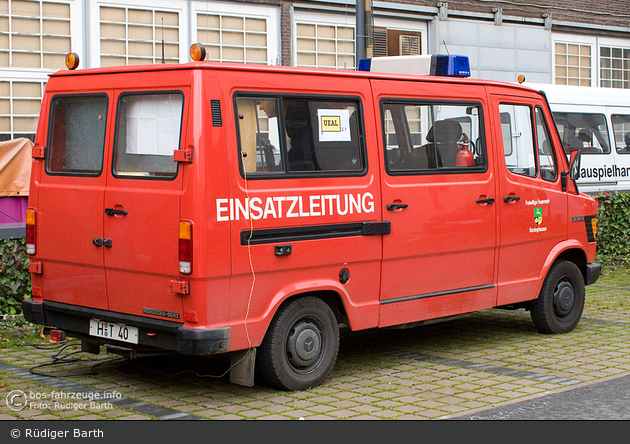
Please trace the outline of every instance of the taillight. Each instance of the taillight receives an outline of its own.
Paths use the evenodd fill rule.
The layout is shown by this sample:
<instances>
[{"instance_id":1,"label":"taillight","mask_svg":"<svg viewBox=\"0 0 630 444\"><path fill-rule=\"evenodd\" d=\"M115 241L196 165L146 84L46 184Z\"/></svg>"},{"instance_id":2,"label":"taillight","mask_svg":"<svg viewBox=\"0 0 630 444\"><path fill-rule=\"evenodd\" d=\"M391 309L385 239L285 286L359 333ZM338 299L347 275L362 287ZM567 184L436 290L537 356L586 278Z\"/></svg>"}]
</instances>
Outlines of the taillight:
<instances>
[{"instance_id":1,"label":"taillight","mask_svg":"<svg viewBox=\"0 0 630 444\"><path fill-rule=\"evenodd\" d=\"M27 254L32 255L36 254L36 211L32 208L28 208L26 211L26 250Z\"/></svg>"},{"instance_id":2,"label":"taillight","mask_svg":"<svg viewBox=\"0 0 630 444\"><path fill-rule=\"evenodd\" d=\"M183 274L190 274L192 271L193 249L192 232L192 221L179 221L179 271Z\"/></svg>"}]
</instances>

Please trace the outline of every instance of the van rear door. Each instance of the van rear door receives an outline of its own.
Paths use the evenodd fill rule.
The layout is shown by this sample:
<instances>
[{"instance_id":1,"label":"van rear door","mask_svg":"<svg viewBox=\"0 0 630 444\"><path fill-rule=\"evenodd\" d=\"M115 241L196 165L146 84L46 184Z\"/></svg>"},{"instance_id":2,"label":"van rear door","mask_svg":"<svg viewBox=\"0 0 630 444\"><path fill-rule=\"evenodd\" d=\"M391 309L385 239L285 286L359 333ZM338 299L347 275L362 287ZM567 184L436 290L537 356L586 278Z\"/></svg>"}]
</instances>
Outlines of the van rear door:
<instances>
[{"instance_id":1,"label":"van rear door","mask_svg":"<svg viewBox=\"0 0 630 444\"><path fill-rule=\"evenodd\" d=\"M173 72L143 73L140 88L137 76L122 76L117 80L116 99L116 129L113 143L111 169L108 174L104 203L101 212L104 222L103 245L109 307L111 311L183 321L181 294L171 292L171 282L179 277L178 254L178 228L184 168L174 160L174 151L185 145L185 106L189 93L190 71Z\"/></svg>"},{"instance_id":2,"label":"van rear door","mask_svg":"<svg viewBox=\"0 0 630 444\"><path fill-rule=\"evenodd\" d=\"M51 79L47 87L40 126L47 129L43 170L34 172L40 179L36 193L32 194L29 205L37 210L37 256L42 265L43 280L35 279L36 286L41 285L42 296L47 300L107 310L107 302L102 249L96 246L103 235L103 203L106 180L105 168L106 129L111 117L111 98L113 78L106 76L59 76ZM101 85L98 89L89 88L90 92L74 93L83 84L87 85L83 89L87 91L88 85Z\"/></svg>"}]
</instances>

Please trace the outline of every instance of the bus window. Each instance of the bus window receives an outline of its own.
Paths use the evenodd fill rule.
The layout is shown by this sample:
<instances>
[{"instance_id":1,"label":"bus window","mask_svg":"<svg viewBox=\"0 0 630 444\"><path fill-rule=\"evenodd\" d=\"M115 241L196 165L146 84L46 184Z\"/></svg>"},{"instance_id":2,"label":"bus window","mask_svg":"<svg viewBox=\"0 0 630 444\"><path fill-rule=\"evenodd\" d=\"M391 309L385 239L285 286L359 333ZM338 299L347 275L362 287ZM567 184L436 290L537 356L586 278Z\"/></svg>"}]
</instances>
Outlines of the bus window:
<instances>
[{"instance_id":1,"label":"bus window","mask_svg":"<svg viewBox=\"0 0 630 444\"><path fill-rule=\"evenodd\" d=\"M601 114L554 112L553 115L566 152L568 154L573 151L580 150L582 154L609 154L610 152L608 133L605 116Z\"/></svg>"},{"instance_id":2,"label":"bus window","mask_svg":"<svg viewBox=\"0 0 630 444\"><path fill-rule=\"evenodd\" d=\"M612 114L611 118L613 126L613 131L616 149L618 153L623 154L630 154L630 115L624 115Z\"/></svg>"}]
</instances>

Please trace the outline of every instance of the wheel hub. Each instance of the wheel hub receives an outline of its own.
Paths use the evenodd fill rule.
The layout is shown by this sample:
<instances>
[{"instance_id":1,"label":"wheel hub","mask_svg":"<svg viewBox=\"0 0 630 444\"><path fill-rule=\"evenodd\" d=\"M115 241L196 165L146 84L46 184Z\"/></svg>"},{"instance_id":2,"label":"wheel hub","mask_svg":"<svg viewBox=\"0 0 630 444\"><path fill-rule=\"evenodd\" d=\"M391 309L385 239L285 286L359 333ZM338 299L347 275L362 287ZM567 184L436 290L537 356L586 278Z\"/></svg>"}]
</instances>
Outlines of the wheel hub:
<instances>
[{"instance_id":1,"label":"wheel hub","mask_svg":"<svg viewBox=\"0 0 630 444\"><path fill-rule=\"evenodd\" d=\"M558 284L554 293L553 301L556 314L560 316L564 316L568 314L572 309L575 301L575 294L573 286L567 281L563 281Z\"/></svg>"},{"instance_id":2,"label":"wheel hub","mask_svg":"<svg viewBox=\"0 0 630 444\"><path fill-rule=\"evenodd\" d=\"M317 326L311 322L305 321L300 321L295 324L290 333L287 342L287 355L292 365L298 368L302 368L310 365L317 360L321 352L321 333Z\"/></svg>"}]
</instances>

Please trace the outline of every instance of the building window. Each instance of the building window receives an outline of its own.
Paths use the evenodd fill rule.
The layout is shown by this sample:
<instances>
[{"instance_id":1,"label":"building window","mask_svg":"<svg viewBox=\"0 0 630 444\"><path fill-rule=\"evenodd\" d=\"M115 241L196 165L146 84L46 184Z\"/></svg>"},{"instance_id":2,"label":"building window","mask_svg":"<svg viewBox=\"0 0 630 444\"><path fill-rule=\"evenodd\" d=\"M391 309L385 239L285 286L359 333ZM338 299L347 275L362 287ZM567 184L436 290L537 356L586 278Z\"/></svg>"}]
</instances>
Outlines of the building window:
<instances>
[{"instance_id":1,"label":"building window","mask_svg":"<svg viewBox=\"0 0 630 444\"><path fill-rule=\"evenodd\" d=\"M178 11L157 10L126 7L100 6L100 40L101 66L109 66L133 64L145 64L160 63L164 57L164 63L179 63L179 32L180 20Z\"/></svg>"},{"instance_id":2,"label":"building window","mask_svg":"<svg viewBox=\"0 0 630 444\"><path fill-rule=\"evenodd\" d=\"M301 66L323 68L335 68L354 69L355 65L355 40L354 27L331 24L304 23L296 22L296 32L297 66Z\"/></svg>"},{"instance_id":3,"label":"building window","mask_svg":"<svg viewBox=\"0 0 630 444\"><path fill-rule=\"evenodd\" d=\"M592 62L591 51L591 46L573 43L569 43L555 42L555 84L582 86L591 86L591 66Z\"/></svg>"},{"instance_id":4,"label":"building window","mask_svg":"<svg viewBox=\"0 0 630 444\"><path fill-rule=\"evenodd\" d=\"M45 82L0 81L0 141L8 140L23 137L28 138L33 141L35 136L43 92L45 86Z\"/></svg>"},{"instance_id":5,"label":"building window","mask_svg":"<svg viewBox=\"0 0 630 444\"><path fill-rule=\"evenodd\" d=\"M0 67L47 69L58 69L63 67L65 55L71 50L71 8L68 2L31 1L19 0L5 0L0 2Z\"/></svg>"},{"instance_id":6,"label":"building window","mask_svg":"<svg viewBox=\"0 0 630 444\"><path fill-rule=\"evenodd\" d=\"M602 46L600 49L600 86L611 88L630 88L630 49L624 48Z\"/></svg>"},{"instance_id":7,"label":"building window","mask_svg":"<svg viewBox=\"0 0 630 444\"><path fill-rule=\"evenodd\" d=\"M418 55L422 55L422 34L418 32L389 29L381 27L375 27L374 31L373 54L374 57L383 56L397 56Z\"/></svg>"},{"instance_id":8,"label":"building window","mask_svg":"<svg viewBox=\"0 0 630 444\"><path fill-rule=\"evenodd\" d=\"M225 14L212 14L199 12L196 17L197 23L197 41L203 44L208 52L207 60L227 62L253 63L266 64L268 59L267 38L268 31L267 20L263 18L240 16Z\"/></svg>"}]
</instances>

